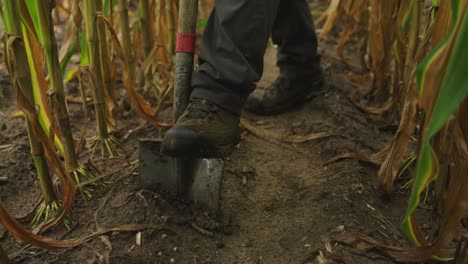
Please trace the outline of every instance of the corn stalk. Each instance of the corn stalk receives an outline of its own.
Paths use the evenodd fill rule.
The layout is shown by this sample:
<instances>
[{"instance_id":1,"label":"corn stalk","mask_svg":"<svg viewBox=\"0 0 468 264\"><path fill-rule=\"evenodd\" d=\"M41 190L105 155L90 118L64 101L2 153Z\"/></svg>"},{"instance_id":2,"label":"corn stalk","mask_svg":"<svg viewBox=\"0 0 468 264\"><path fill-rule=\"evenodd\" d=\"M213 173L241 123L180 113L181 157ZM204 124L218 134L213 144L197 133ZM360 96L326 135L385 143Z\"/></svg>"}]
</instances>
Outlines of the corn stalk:
<instances>
[{"instance_id":1,"label":"corn stalk","mask_svg":"<svg viewBox=\"0 0 468 264\"><path fill-rule=\"evenodd\" d=\"M30 105L35 105L32 80L26 50L21 38L23 34L18 4L16 1L6 1L4 4L4 15L6 22L6 27L7 33L11 35L4 40L6 59L12 82L17 90L17 94L22 94ZM34 120L26 119L26 125L32 156L38 175L38 179L41 187L44 200L33 221L33 225L37 224L43 216L47 222L51 216L59 210L58 200L53 187L52 179L48 163L44 154L42 144L34 133L33 124Z\"/></svg>"},{"instance_id":2,"label":"corn stalk","mask_svg":"<svg viewBox=\"0 0 468 264\"><path fill-rule=\"evenodd\" d=\"M166 22L163 15L164 15L163 8L164 0L156 0L154 1L155 9L154 7L155 12L154 16L155 32L156 36L154 40L155 40L157 46L164 47L165 40L167 36L166 31L167 33L167 28L165 24ZM166 65L169 61L169 59L167 53L165 49L159 49L156 57L164 64Z\"/></svg>"},{"instance_id":3,"label":"corn stalk","mask_svg":"<svg viewBox=\"0 0 468 264\"><path fill-rule=\"evenodd\" d=\"M173 16L173 2L176 2L174 1L165 1L165 11L166 23L168 28L167 31L167 41L166 48L170 58L172 58L175 54L175 35L174 31L175 31Z\"/></svg>"},{"instance_id":4,"label":"corn stalk","mask_svg":"<svg viewBox=\"0 0 468 264\"><path fill-rule=\"evenodd\" d=\"M103 71L101 65L101 60L99 38L99 34L96 21L96 14L100 1L88 0L84 0L84 6L86 35L88 51L89 65L90 70L92 73L92 80L90 80L94 89L92 89L97 125L98 132L100 139L106 139L108 135L106 116L105 99L103 84L104 84L103 77ZM102 9L98 10L102 12Z\"/></svg>"},{"instance_id":5,"label":"corn stalk","mask_svg":"<svg viewBox=\"0 0 468 264\"><path fill-rule=\"evenodd\" d=\"M136 71L133 50L132 52L131 40L130 29L129 25L128 10L127 0L118 0L118 5L120 16L120 27L122 35L122 44L126 59L126 63L128 68L130 80L134 83L135 81L135 75Z\"/></svg>"},{"instance_id":6,"label":"corn stalk","mask_svg":"<svg viewBox=\"0 0 468 264\"><path fill-rule=\"evenodd\" d=\"M4 18L6 22L6 32L12 36L8 40L7 38L5 45L7 57L10 62L10 75L13 79L12 82L17 90L21 89L29 104L34 105L34 95L30 71L27 58L26 50L24 45L21 41L22 34L21 21L18 6L16 1L5 1L4 5ZM38 173L38 177L41 184L46 202L48 203L56 200L55 194L53 193L51 177L48 169L48 165L43 154L43 150L41 144L34 135L31 127L30 120L26 120L26 124L31 151L32 156Z\"/></svg>"},{"instance_id":7,"label":"corn stalk","mask_svg":"<svg viewBox=\"0 0 468 264\"><path fill-rule=\"evenodd\" d=\"M107 49L107 39L104 24L97 20L97 15L102 14L103 9L101 0L97 1L91 0L84 0L85 25L87 48L87 56L89 60L89 69L88 73L90 88L92 92L99 139L95 144L93 148L93 156L96 149L101 149L101 156L120 154L119 149L123 150L119 142L113 136L109 135L107 123L107 111L111 116L113 107L107 107L106 102L113 105L113 92L111 86L112 81L111 79L109 55ZM115 123L115 119L111 118L109 123ZM108 96L106 101L106 92Z\"/></svg>"},{"instance_id":8,"label":"corn stalk","mask_svg":"<svg viewBox=\"0 0 468 264\"><path fill-rule=\"evenodd\" d=\"M48 17L43 8L35 8L33 1L8 1L3 15L8 19L7 30L14 30L16 36L5 38L6 60L13 82L17 88L17 96L18 106L26 117L28 133L33 138L31 142L32 148L43 152L48 164L36 156L34 160L39 170L52 169L58 177L61 184L61 205L57 200L50 178L40 179L44 194L45 202L39 208L33 223L45 218L45 222L36 227L35 233L42 232L62 221L70 209L75 197L75 189L68 170L64 169L53 143L55 129L53 124L48 130L44 129L37 111L37 106L34 101L35 95L31 90L36 89L48 89L44 78L37 78L43 74L41 53L37 52L38 59L32 64L30 53L34 54L35 49L29 50L24 47L39 48L38 40L50 45L44 45L46 52L54 51L51 42L43 41L47 39L51 40L50 31L46 22L38 23L43 19ZM0 203L0 222L15 236L15 231L9 228L15 221ZM57 76L50 72L51 83L55 84L52 80ZM49 220L54 212L59 214L56 218ZM64 120L59 116L50 120ZM55 48L55 54L48 57L58 58ZM64 153L67 154L67 148L64 143ZM57 106L56 99L52 105ZM34 11L30 13L31 6ZM61 77L60 70L57 75ZM67 135L61 132L61 136ZM73 141L71 147L74 148ZM24 44L21 37L25 40ZM36 30L38 28L43 30Z\"/></svg>"},{"instance_id":9,"label":"corn stalk","mask_svg":"<svg viewBox=\"0 0 468 264\"><path fill-rule=\"evenodd\" d=\"M423 38L423 42L419 42L419 35L421 20L422 3L418 1L413 1L409 2L403 2L399 7L397 19L398 28L396 29L397 35L393 44L393 55L395 58L395 76L392 99L394 105L397 101L402 101L403 107L401 114L399 127L394 137L390 142L386 151L387 155L381 165L378 174L378 185L387 193L392 193L394 190L394 182L405 157L408 144L416 126L415 119L417 115L417 104L418 102L415 79L415 75L417 63L421 60L427 50L429 43L429 37ZM425 28L427 37L430 29L430 24Z\"/></svg>"},{"instance_id":10,"label":"corn stalk","mask_svg":"<svg viewBox=\"0 0 468 264\"><path fill-rule=\"evenodd\" d=\"M150 53L152 49L154 44L153 39L153 33L151 21L152 21L151 17L150 6L150 0L140 0L139 5L140 19L142 36L142 40L145 53L147 57Z\"/></svg>"},{"instance_id":11,"label":"corn stalk","mask_svg":"<svg viewBox=\"0 0 468 264\"><path fill-rule=\"evenodd\" d=\"M53 136L53 132L58 125L59 134L63 145L63 155L65 159L65 166L69 175L74 177L75 182L80 182L81 177L88 178L93 177L95 173L93 167L79 166L78 159L75 148L65 97L63 78L59 61L58 49L51 17L52 7L48 1L19 0L21 16L25 30L24 38L29 47L36 48L28 51L32 53L28 57L30 65L34 65L34 73L42 90L49 86L49 97L51 112L55 114L55 118L51 118L51 128L49 132L49 136ZM47 66L50 84L45 81L44 70L45 65ZM45 63L42 61L41 52L37 51L41 45L44 52ZM54 162L53 166L55 171L61 165Z\"/></svg>"},{"instance_id":12,"label":"corn stalk","mask_svg":"<svg viewBox=\"0 0 468 264\"><path fill-rule=\"evenodd\" d=\"M111 59L109 55L113 51L109 50L108 39L106 33L104 22L97 20L96 23L98 34L99 52L100 58L99 58L102 75L103 89L105 94L106 110L106 116L111 130L116 130L117 124L117 119L115 118L114 111L116 107L115 102L113 84L112 76L111 71ZM101 1L96 1L96 6L97 12L103 12Z\"/></svg>"},{"instance_id":13,"label":"corn stalk","mask_svg":"<svg viewBox=\"0 0 468 264\"><path fill-rule=\"evenodd\" d=\"M58 127L64 143L64 154L66 167L68 171L72 172L76 171L79 167L75 149L68 111L65 99L64 85L59 61L58 50L53 28L51 13L51 7L49 1L35 1L35 7L37 12L39 29L40 40L45 52L46 62L50 77L50 86L53 93L53 101L56 108L56 119Z\"/></svg>"},{"instance_id":14,"label":"corn stalk","mask_svg":"<svg viewBox=\"0 0 468 264\"><path fill-rule=\"evenodd\" d=\"M389 83L389 79L388 74L392 59L391 55L392 41L394 37L393 33L394 31L392 27L393 19L393 15L397 7L398 1L392 1L370 0L370 7L372 11L370 14L369 32L372 32L369 38L370 62L371 68L374 75L374 80L373 84L374 88L374 96L378 102L385 101L389 91L386 88Z\"/></svg>"},{"instance_id":15,"label":"corn stalk","mask_svg":"<svg viewBox=\"0 0 468 264\"><path fill-rule=\"evenodd\" d=\"M137 79L139 85L145 93L153 92L158 99L158 103L164 98L167 91L172 80L170 75L172 70L169 62L167 49L166 51L165 46L167 36L165 26L167 19L163 19L165 15L164 0L141 0L139 5L140 21L142 33L142 41L145 52L144 51L145 57L141 58L143 61L141 68L138 74ZM147 10L146 5L150 6Z\"/></svg>"},{"instance_id":16,"label":"corn stalk","mask_svg":"<svg viewBox=\"0 0 468 264\"><path fill-rule=\"evenodd\" d=\"M43 51L38 40L38 31L34 29L33 20L26 8L23 8L21 14L23 35L22 35L30 71L34 97L34 102L38 107L38 118L41 125L44 130L50 137L54 137L54 142L58 150L62 153L64 152L63 145L60 138L60 134L56 126L55 118L52 112L51 106L48 101L47 90L49 84L43 73L45 65L45 59ZM18 3L24 6L24 0ZM25 2L32 5L34 4L31 1ZM36 20L36 25L38 25L37 16L35 16Z\"/></svg>"},{"instance_id":17,"label":"corn stalk","mask_svg":"<svg viewBox=\"0 0 468 264\"><path fill-rule=\"evenodd\" d=\"M42 128L39 124L35 107L28 103L25 95L20 90L17 95L18 105L28 120L32 120L31 123L34 135L36 136L43 145L45 154L48 158L50 163L61 184L61 200L63 208L58 216L51 220L41 224L35 228L33 232L25 229L11 215L0 201L0 223L15 237L23 241L36 245L41 245L41 243L49 243L52 241L36 235L47 230L61 222L63 220L70 210L75 198L75 187L71 175L63 166L54 146Z\"/></svg>"}]
</instances>

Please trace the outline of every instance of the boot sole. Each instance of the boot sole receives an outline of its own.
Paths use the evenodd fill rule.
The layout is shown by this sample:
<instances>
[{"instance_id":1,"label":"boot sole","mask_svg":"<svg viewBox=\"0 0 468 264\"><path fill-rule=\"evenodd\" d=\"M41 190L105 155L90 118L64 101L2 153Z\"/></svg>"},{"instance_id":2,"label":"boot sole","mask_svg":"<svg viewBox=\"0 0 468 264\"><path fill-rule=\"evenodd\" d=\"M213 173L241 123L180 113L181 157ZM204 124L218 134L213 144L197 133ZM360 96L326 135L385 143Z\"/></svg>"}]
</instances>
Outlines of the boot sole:
<instances>
[{"instance_id":1,"label":"boot sole","mask_svg":"<svg viewBox=\"0 0 468 264\"><path fill-rule=\"evenodd\" d=\"M161 149L161 153L168 156L180 158L225 158L229 156L240 141L240 137L232 143L224 145L220 145L212 146L208 143L199 141L191 144L187 144L182 149L181 147L175 148L167 148L162 145Z\"/></svg>"}]
</instances>

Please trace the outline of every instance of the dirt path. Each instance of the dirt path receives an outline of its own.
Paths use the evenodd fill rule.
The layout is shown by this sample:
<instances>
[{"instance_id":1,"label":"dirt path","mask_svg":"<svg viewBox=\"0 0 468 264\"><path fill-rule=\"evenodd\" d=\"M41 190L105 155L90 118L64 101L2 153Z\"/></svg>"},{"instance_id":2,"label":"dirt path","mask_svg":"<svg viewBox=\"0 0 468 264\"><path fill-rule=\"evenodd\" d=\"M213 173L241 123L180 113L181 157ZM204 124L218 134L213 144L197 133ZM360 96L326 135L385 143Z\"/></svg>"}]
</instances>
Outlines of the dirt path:
<instances>
[{"instance_id":1,"label":"dirt path","mask_svg":"<svg viewBox=\"0 0 468 264\"><path fill-rule=\"evenodd\" d=\"M86 235L97 229L130 223L164 225L168 230L146 230L142 232L141 246L136 245L135 233L115 233L95 239L87 244L66 251L48 252L39 249L29 248L11 238L0 229L0 241L19 263L148 263L256 263L314 263L314 252L325 247L325 243L331 234L345 232L362 232L395 244L404 242L397 226L405 209L405 194L389 200L381 199L374 187L376 168L353 160L346 160L324 165L327 160L346 150L372 151L380 148L391 134L378 128L349 101L349 94L353 88L341 79L340 74L344 72L336 62L324 56L323 66L330 75L331 89L326 95L314 99L304 106L285 114L272 117L244 116L257 126L277 133L302 135L313 132L331 132L337 135L300 144L281 143L270 139L260 138L245 131L240 146L226 162L226 174L223 183L221 220L209 223L204 219L195 219L188 208L181 204L170 204L157 194L138 189L135 167L116 160L97 162L104 172L123 166L121 170L108 178L107 189L97 190L92 200L85 202L79 197L71 219L73 228L69 231L60 226L46 235L54 237L69 239ZM0 163L0 176L8 176L10 180L6 183L0 183L1 199L18 215L27 212L39 194L34 178L32 164L29 157L26 136L22 128L22 120L3 120L0 141L2 159ZM148 128L134 134L124 143L130 153L129 161L137 160L136 141L138 137L156 137L159 133L158 129ZM271 48L267 51L265 74L259 86L265 86L276 78L275 50ZM356 263L392 263L376 255L362 256L355 254ZM130 129L143 123L130 114L126 122ZM72 114L75 125L80 127L80 113ZM14 107L1 109L3 117L12 112ZM203 226L205 231L201 231L194 227ZM339 246L331 245L337 251Z\"/></svg>"}]
</instances>

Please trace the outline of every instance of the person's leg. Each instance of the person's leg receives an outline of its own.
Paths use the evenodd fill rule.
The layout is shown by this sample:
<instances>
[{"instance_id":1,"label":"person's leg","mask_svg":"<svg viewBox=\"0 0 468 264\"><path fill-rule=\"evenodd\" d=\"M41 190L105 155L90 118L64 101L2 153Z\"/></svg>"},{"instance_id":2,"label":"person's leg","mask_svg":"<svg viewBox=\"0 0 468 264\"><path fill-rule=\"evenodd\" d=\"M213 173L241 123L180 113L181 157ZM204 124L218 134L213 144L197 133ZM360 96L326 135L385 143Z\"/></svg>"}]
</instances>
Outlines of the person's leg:
<instances>
[{"instance_id":1,"label":"person's leg","mask_svg":"<svg viewBox=\"0 0 468 264\"><path fill-rule=\"evenodd\" d=\"M219 105L238 115L245 100L255 87L255 82L259 81L263 72L263 58L274 21L276 17L279 0L216 0L214 9L210 16L204 33L199 62L199 68L193 73L192 82L193 91L191 97L206 99Z\"/></svg>"},{"instance_id":2,"label":"person's leg","mask_svg":"<svg viewBox=\"0 0 468 264\"><path fill-rule=\"evenodd\" d=\"M204 33L198 69L194 71L192 78L192 91L189 105L174 127L169 130L164 137L162 145L162 152L169 155L177 156L209 158L227 156L238 142L240 137L239 121L240 111L247 97L253 90L263 71L263 58L272 26L276 16L279 0L215 0L215 6L210 16Z\"/></svg>"},{"instance_id":3,"label":"person's leg","mask_svg":"<svg viewBox=\"0 0 468 264\"><path fill-rule=\"evenodd\" d=\"M309 76L320 70L320 57L317 50L317 38L310 9L306 0L281 0L278 15L273 26L272 35L273 42L278 45L278 54L277 63L280 69L281 74L293 78L299 78L305 76Z\"/></svg>"},{"instance_id":4,"label":"person's leg","mask_svg":"<svg viewBox=\"0 0 468 264\"><path fill-rule=\"evenodd\" d=\"M274 43L278 45L278 53L277 64L280 69L280 75L273 85L264 90L257 90L249 96L245 108L252 112L260 114L273 114L283 112L308 100L313 96L324 92L324 84L322 72L320 65L320 56L317 49L317 38L310 9L306 0L281 0L278 9L278 14L274 23L272 31L272 38Z\"/></svg>"}]
</instances>

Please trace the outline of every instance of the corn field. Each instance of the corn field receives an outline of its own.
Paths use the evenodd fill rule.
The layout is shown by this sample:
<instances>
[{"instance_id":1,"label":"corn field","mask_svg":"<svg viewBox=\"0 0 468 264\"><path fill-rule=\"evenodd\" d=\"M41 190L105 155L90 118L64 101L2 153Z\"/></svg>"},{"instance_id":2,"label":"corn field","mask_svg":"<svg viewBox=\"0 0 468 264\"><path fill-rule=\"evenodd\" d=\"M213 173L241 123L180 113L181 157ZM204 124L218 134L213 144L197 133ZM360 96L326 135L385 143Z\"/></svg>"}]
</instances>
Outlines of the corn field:
<instances>
[{"instance_id":1,"label":"corn field","mask_svg":"<svg viewBox=\"0 0 468 264\"><path fill-rule=\"evenodd\" d=\"M92 161L96 159L109 159L125 156L128 152L118 136L123 108L130 108L149 126L165 129L172 125L172 121L163 119L160 113L171 98L174 80L174 60L179 1L159 0L95 0L69 1L2 0L1 13L5 33L3 37L3 60L16 93L19 117L24 118L29 146L42 196L41 201L27 225L18 221L0 202L0 223L17 239L31 245L52 250L71 248L86 243L95 237L111 232L137 232L148 227L140 225L128 225L108 230L101 230L80 239L65 240L46 238L45 232L62 223L66 223L78 196L93 200L95 191L106 187L100 170ZM412 246L398 247L381 244L357 234L339 242L351 245L363 244L380 249L394 260L402 262L449 261L455 258L461 263L467 262L466 228L461 224L468 219L468 73L468 0L330 0L328 6L316 19L320 40L334 43L339 62L354 72L346 77L357 86L355 93L350 95L353 104L367 115L379 118L397 127L393 136L382 149L374 153L343 152L330 160L355 159L375 165L379 168L375 176L378 188L387 195L399 195L395 182L408 172L412 178L407 187L412 188L400 228ZM81 135L73 131L68 110L71 98L67 93L69 86L77 86L80 94L77 100L82 106L84 117ZM418 219L418 207L429 197L435 201L431 231L423 227L426 223ZM202 21L209 15L214 1L200 1L199 16ZM8 263L7 256L0 244L0 264ZM84 137L91 126L97 127L93 138ZM87 148L91 154L86 161L79 155ZM92 104L94 118L88 117L87 104ZM358 65L353 64L351 56L357 57ZM115 88L120 83L124 92ZM348 52L351 46L358 52Z\"/></svg>"},{"instance_id":2,"label":"corn field","mask_svg":"<svg viewBox=\"0 0 468 264\"><path fill-rule=\"evenodd\" d=\"M463 58L467 55L463 48L467 41L467 1L341 1L332 1L325 15L325 24L321 35L325 34L342 19L342 33L338 44L337 53L344 60L343 47L352 34L362 32L361 37L365 38L367 47L361 56L367 56L363 66L368 71L373 86L368 96L368 104L362 104L356 99L356 104L365 111L374 114L385 115L397 115L399 122L398 130L392 140L380 151L366 158L381 167L377 176L378 184L384 192L391 193L395 190L394 182L399 173L411 163L416 162L416 171L412 185L412 192L404 219L401 227L410 240L426 254L440 260L449 260L454 254L448 250L451 243L459 234L462 219L467 217L466 200L468 196L466 190L468 181L466 176L468 155L466 126L467 98L468 89L466 76L462 71ZM437 209L440 218L436 237L429 236L421 231L415 212L423 193L428 190L433 190L438 202ZM418 135L418 149L415 154L407 154L408 143L416 130ZM356 156L351 153L342 156ZM368 28L358 27L363 24Z\"/></svg>"}]
</instances>

